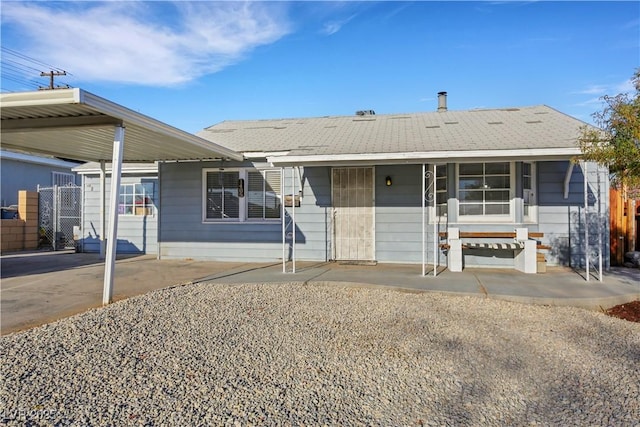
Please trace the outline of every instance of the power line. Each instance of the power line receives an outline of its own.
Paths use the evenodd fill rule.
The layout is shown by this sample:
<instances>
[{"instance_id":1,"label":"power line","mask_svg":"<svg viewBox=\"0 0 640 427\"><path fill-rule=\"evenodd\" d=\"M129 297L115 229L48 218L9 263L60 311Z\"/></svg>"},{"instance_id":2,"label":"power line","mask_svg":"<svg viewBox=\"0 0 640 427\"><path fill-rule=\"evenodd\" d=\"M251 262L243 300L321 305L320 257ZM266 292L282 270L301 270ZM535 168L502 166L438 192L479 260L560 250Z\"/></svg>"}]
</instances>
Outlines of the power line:
<instances>
[{"instance_id":1,"label":"power line","mask_svg":"<svg viewBox=\"0 0 640 427\"><path fill-rule=\"evenodd\" d=\"M36 89L53 89L68 88L72 86L65 83L54 85L54 77L63 76L71 76L73 75L58 67L56 67L14 50L0 45L3 54L0 62L2 79L20 84L23 88ZM38 83L38 79L42 77L49 77L46 87ZM42 67L44 67L47 71L43 71Z\"/></svg>"},{"instance_id":2,"label":"power line","mask_svg":"<svg viewBox=\"0 0 640 427\"><path fill-rule=\"evenodd\" d=\"M64 70L60 68L54 66L43 62L36 59L28 56L16 51L5 47L1 47L2 51L3 51L27 61L40 65L58 72L63 72Z\"/></svg>"}]
</instances>

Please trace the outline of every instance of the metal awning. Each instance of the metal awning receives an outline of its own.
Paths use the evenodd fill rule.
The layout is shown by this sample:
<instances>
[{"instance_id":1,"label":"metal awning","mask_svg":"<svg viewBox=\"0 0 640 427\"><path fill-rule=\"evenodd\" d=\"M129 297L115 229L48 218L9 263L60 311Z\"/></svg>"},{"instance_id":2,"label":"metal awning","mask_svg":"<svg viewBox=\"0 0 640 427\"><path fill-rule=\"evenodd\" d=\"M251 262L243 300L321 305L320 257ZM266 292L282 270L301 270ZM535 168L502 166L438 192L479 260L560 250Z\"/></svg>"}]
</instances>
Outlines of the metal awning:
<instances>
[{"instance_id":1,"label":"metal awning","mask_svg":"<svg viewBox=\"0 0 640 427\"><path fill-rule=\"evenodd\" d=\"M78 88L0 94L1 130L1 143L3 149L16 150L84 161L104 161L112 159L114 125L126 128L127 139L123 153L123 162L149 162L167 160L224 159L242 160L243 156L239 153L166 124Z\"/></svg>"},{"instance_id":2,"label":"metal awning","mask_svg":"<svg viewBox=\"0 0 640 427\"><path fill-rule=\"evenodd\" d=\"M242 160L243 156L239 153L175 128L78 88L57 90L0 94L1 136L0 143L3 149L16 150L84 161L96 161L101 163L101 210L103 214L101 229L104 230L105 162L110 159L112 167L108 232L101 231L101 240L106 236L106 246L103 305L112 301L118 226L118 209L122 162L149 162L173 160L229 159Z\"/></svg>"}]
</instances>

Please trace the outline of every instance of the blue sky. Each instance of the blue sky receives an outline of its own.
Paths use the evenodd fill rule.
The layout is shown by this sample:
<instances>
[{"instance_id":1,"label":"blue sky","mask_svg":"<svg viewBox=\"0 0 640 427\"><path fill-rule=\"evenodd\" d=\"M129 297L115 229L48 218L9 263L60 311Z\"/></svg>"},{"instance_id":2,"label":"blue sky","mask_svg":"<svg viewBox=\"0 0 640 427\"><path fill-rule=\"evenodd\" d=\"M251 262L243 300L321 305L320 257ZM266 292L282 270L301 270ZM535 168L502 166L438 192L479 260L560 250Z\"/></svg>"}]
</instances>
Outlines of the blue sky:
<instances>
[{"instance_id":1,"label":"blue sky","mask_svg":"<svg viewBox=\"0 0 640 427\"><path fill-rule=\"evenodd\" d=\"M8 68L6 60L17 61L13 51L72 73L56 81L79 87L192 133L224 120L352 115L356 110L373 109L378 114L432 111L437 108L437 91L447 91L449 109L458 110L545 104L590 123L592 113L602 107L599 97L632 90L630 79L640 64L640 4L632 1L618 2L437 2L433 1L411 2L184 2L26 2L2 1L2 91L32 90L34 84L47 84L33 68ZM47 71L46 67L27 62L29 66ZM28 73L16 79L19 69Z\"/></svg>"}]
</instances>

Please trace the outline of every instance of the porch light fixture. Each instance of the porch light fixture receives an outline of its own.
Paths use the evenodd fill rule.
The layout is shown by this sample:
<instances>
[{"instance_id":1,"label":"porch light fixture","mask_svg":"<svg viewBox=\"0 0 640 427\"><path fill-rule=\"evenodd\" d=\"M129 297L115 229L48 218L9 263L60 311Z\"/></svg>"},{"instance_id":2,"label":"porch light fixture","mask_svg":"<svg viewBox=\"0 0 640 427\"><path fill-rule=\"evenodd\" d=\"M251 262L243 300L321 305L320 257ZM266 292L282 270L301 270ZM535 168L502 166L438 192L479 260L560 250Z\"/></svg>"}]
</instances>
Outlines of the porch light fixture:
<instances>
[{"instance_id":1,"label":"porch light fixture","mask_svg":"<svg viewBox=\"0 0 640 427\"><path fill-rule=\"evenodd\" d=\"M386 176L385 180L386 186L392 186L392 178L390 176Z\"/></svg>"}]
</instances>

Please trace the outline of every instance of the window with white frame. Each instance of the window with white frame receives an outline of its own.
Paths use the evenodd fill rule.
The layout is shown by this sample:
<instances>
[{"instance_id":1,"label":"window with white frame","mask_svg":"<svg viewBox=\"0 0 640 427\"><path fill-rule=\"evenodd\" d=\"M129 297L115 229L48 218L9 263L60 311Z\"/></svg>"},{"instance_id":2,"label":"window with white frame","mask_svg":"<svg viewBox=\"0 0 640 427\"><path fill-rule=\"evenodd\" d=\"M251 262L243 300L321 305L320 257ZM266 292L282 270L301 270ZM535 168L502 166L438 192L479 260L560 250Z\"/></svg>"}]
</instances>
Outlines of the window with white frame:
<instances>
[{"instance_id":1,"label":"window with white frame","mask_svg":"<svg viewBox=\"0 0 640 427\"><path fill-rule=\"evenodd\" d=\"M153 199L154 189L154 184L150 182L149 183L123 184L120 186L119 207L119 215L142 216L154 214L154 203Z\"/></svg>"},{"instance_id":2,"label":"window with white frame","mask_svg":"<svg viewBox=\"0 0 640 427\"><path fill-rule=\"evenodd\" d=\"M230 221L240 222L249 221L279 220L281 216L281 196L280 192L281 180L281 170L266 170L244 169L223 170L205 169L203 173L204 209L203 216L204 222Z\"/></svg>"},{"instance_id":3,"label":"window with white frame","mask_svg":"<svg viewBox=\"0 0 640 427\"><path fill-rule=\"evenodd\" d=\"M510 212L511 186L511 162L495 162L493 163L476 163L460 164L458 174L458 188L459 210L460 216L508 216Z\"/></svg>"}]
</instances>

